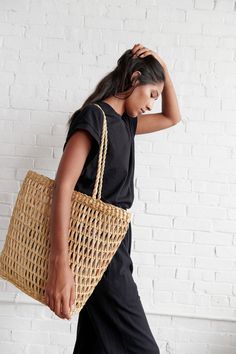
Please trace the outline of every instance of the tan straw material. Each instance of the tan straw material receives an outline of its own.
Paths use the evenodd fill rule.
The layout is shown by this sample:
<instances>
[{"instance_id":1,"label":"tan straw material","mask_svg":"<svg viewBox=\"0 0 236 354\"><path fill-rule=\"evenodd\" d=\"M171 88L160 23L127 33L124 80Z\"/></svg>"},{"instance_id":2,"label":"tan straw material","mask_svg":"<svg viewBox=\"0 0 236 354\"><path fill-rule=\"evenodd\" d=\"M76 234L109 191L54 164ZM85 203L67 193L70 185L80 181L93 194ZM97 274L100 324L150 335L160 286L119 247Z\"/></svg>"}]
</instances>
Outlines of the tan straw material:
<instances>
[{"instance_id":1,"label":"tan straw material","mask_svg":"<svg viewBox=\"0 0 236 354\"><path fill-rule=\"evenodd\" d=\"M103 111L103 126L98 165L92 196L87 195L75 190L72 192L70 220L68 238L68 247L70 267L73 273L75 284L75 301L70 312L71 316L80 311L92 293L97 284L100 280L118 248L128 229L132 214L124 209L102 201L101 196L103 177L107 151L108 137L106 115L99 105L95 104ZM50 251L50 216L53 190L55 181L30 169L24 179L16 200L7 233L3 249L0 256L0 276L13 284L28 295L46 305L45 292L45 287L48 276L48 266Z\"/></svg>"}]
</instances>

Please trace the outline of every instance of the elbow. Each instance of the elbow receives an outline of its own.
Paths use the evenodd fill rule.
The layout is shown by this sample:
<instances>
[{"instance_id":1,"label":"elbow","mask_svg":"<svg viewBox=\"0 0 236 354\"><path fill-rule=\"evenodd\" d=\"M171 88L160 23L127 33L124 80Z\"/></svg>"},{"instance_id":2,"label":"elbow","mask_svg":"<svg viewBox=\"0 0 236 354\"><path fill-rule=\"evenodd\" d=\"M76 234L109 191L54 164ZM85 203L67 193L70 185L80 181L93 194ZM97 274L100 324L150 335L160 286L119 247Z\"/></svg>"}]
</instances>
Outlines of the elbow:
<instances>
[{"instance_id":1,"label":"elbow","mask_svg":"<svg viewBox=\"0 0 236 354\"><path fill-rule=\"evenodd\" d=\"M182 119L180 115L178 118L173 119L173 125L175 125L179 123Z\"/></svg>"}]
</instances>

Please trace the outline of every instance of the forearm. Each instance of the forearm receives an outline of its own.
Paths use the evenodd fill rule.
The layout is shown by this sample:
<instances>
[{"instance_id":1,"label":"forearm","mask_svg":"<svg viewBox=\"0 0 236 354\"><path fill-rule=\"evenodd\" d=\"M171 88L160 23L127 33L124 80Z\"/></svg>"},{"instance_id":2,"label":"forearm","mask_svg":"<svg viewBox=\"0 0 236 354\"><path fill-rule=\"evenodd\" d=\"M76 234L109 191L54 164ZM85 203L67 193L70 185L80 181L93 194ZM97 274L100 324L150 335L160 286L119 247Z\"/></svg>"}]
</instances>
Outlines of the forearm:
<instances>
[{"instance_id":1,"label":"forearm","mask_svg":"<svg viewBox=\"0 0 236 354\"><path fill-rule=\"evenodd\" d=\"M181 116L178 103L177 98L174 87L167 68L168 67L164 66L165 80L164 87L162 93L162 112L163 114L177 123L181 120Z\"/></svg>"},{"instance_id":2,"label":"forearm","mask_svg":"<svg viewBox=\"0 0 236 354\"><path fill-rule=\"evenodd\" d=\"M50 260L54 261L59 258L62 259L69 260L68 248L68 244L69 226L70 220L71 202L72 190L66 187L60 186L54 187L51 209L50 232Z\"/></svg>"}]
</instances>

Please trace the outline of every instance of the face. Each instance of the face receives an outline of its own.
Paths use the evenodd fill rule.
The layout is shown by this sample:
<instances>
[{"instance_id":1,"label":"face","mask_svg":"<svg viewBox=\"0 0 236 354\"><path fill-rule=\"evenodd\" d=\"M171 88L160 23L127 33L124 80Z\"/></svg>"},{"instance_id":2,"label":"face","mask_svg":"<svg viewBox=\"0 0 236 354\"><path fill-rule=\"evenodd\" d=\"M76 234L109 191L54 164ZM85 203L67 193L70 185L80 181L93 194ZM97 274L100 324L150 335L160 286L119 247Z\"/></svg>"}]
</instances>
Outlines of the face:
<instances>
[{"instance_id":1,"label":"face","mask_svg":"<svg viewBox=\"0 0 236 354\"><path fill-rule=\"evenodd\" d=\"M134 85L136 86L131 95L125 100L125 110L130 117L135 117L138 115L143 113L142 110L146 111L151 111L153 107L155 101L160 97L164 87L164 82L153 84L147 84L139 86L137 86L140 83L138 82Z\"/></svg>"}]
</instances>

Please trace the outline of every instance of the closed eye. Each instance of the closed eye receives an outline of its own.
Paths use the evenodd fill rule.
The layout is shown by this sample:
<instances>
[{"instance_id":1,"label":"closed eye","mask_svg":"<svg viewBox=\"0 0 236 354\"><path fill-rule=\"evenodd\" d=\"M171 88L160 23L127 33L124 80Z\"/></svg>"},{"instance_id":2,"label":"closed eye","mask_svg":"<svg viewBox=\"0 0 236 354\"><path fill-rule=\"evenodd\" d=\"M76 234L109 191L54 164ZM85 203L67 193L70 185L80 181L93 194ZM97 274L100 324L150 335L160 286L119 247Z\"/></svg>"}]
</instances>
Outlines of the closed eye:
<instances>
[{"instance_id":1,"label":"closed eye","mask_svg":"<svg viewBox=\"0 0 236 354\"><path fill-rule=\"evenodd\" d=\"M158 96L154 97L155 96L150 96L156 100L158 99Z\"/></svg>"},{"instance_id":2,"label":"closed eye","mask_svg":"<svg viewBox=\"0 0 236 354\"><path fill-rule=\"evenodd\" d=\"M155 90L151 92L152 95L155 94L157 95L155 96L150 96L156 100L158 99L159 95L159 94L158 90Z\"/></svg>"}]
</instances>

